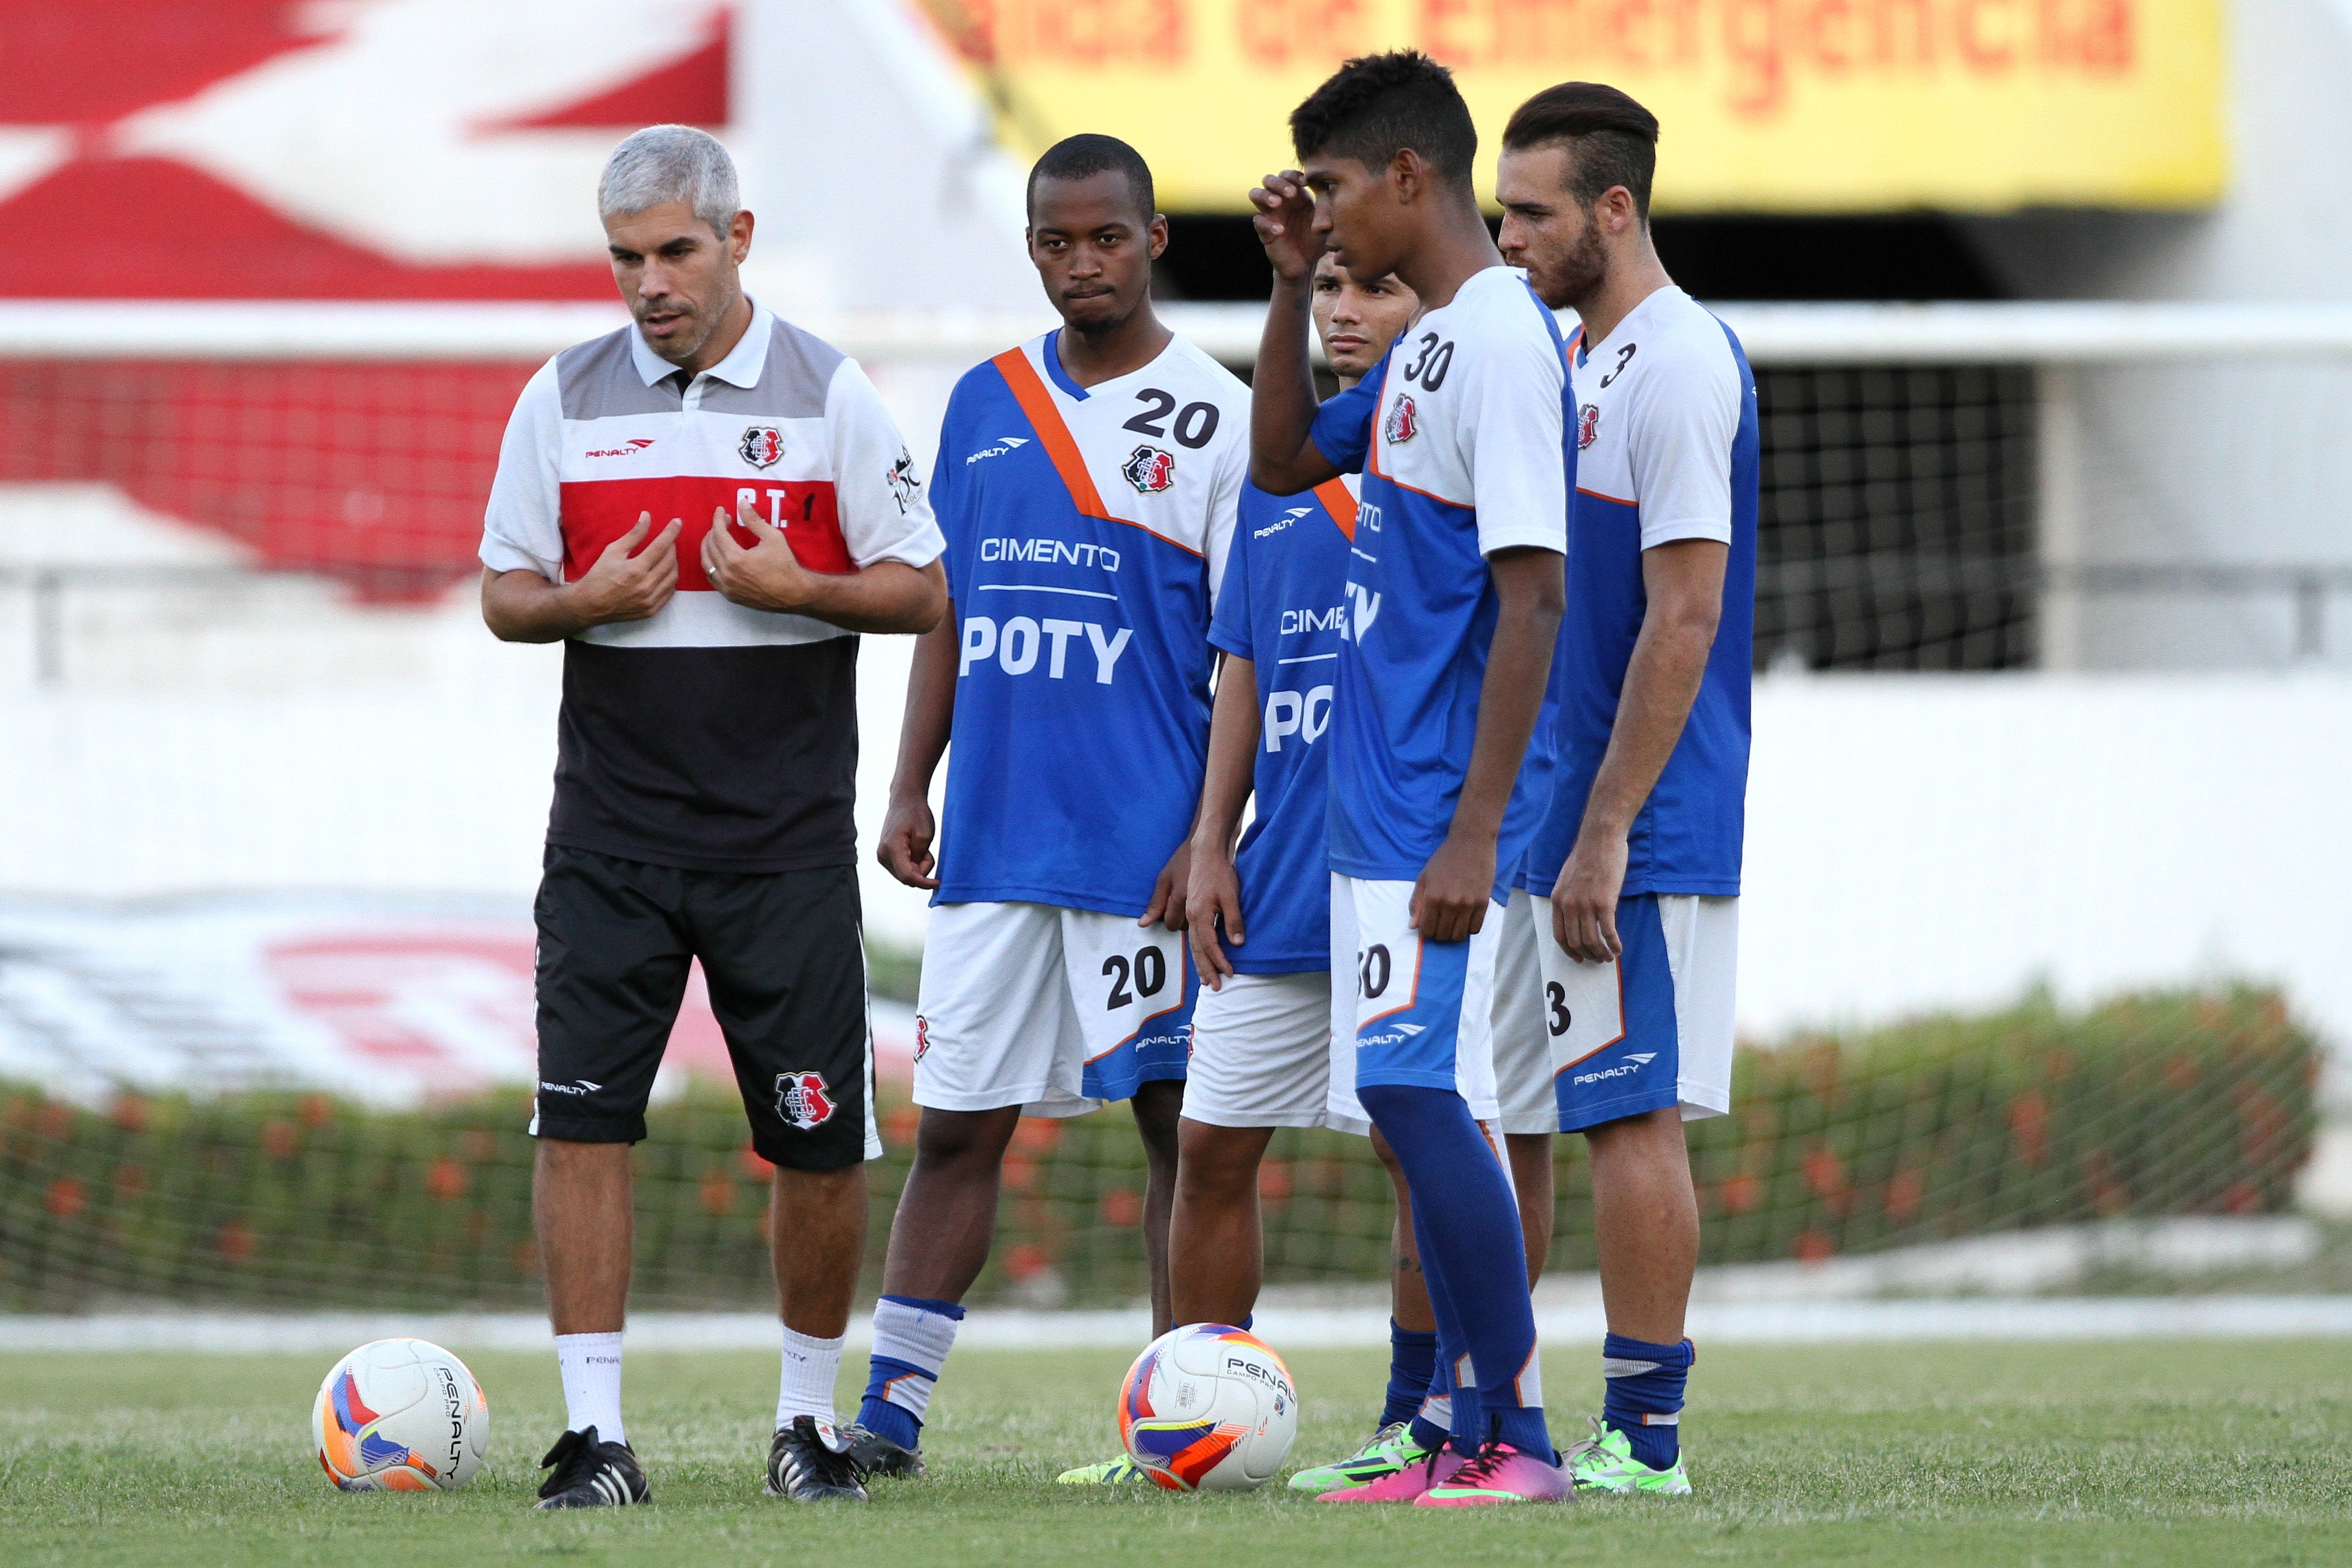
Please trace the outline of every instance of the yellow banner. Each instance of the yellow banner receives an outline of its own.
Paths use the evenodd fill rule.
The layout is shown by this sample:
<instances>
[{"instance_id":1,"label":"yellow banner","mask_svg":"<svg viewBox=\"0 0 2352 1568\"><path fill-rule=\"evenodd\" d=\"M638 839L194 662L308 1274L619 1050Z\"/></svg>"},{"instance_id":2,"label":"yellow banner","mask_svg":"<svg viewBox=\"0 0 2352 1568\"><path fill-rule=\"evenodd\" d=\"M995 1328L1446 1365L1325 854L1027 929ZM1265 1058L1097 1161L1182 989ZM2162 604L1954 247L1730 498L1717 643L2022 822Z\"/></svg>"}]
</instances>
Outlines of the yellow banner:
<instances>
[{"instance_id":1,"label":"yellow banner","mask_svg":"<svg viewBox=\"0 0 2352 1568\"><path fill-rule=\"evenodd\" d=\"M1417 46L1454 67L1481 132L1481 191L1488 188L1501 128L1519 101L1561 79L1605 80L1633 93L1662 120L1657 205L1669 210L1868 211L1916 206L1989 213L2036 205L2181 208L2210 203L2223 187L2221 0L923 0L943 32L996 95L1009 140L1028 154L1065 134L1097 131L1130 141L1151 163L1167 211L1242 210L1258 175L1290 163L1286 114L1345 57L1390 47Z\"/></svg>"}]
</instances>

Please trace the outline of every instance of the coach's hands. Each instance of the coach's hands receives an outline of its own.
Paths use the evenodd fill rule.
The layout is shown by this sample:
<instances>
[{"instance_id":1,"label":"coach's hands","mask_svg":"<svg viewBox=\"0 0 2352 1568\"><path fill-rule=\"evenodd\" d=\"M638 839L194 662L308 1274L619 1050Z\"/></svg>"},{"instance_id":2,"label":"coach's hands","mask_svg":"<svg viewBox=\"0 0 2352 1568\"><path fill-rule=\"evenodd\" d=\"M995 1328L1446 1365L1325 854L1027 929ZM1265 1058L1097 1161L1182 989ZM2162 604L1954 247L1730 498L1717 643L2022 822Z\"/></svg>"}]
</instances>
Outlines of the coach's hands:
<instances>
[{"instance_id":1,"label":"coach's hands","mask_svg":"<svg viewBox=\"0 0 2352 1568\"><path fill-rule=\"evenodd\" d=\"M1167 928L1174 932L1187 930L1187 902L1192 849L1189 839L1178 847L1159 875L1149 905L1137 922L1141 927L1163 919Z\"/></svg>"},{"instance_id":2,"label":"coach's hands","mask_svg":"<svg viewBox=\"0 0 2352 1568\"><path fill-rule=\"evenodd\" d=\"M1417 879L1409 910L1412 925L1425 942L1460 942L1481 930L1491 899L1496 870L1496 840L1484 836L1450 833Z\"/></svg>"},{"instance_id":3,"label":"coach's hands","mask_svg":"<svg viewBox=\"0 0 2352 1568\"><path fill-rule=\"evenodd\" d=\"M1231 855L1223 845L1195 844L1192 858L1186 900L1187 933L1197 973L1211 990L1221 990L1223 979L1235 973L1219 941L1218 925L1223 922L1225 939L1239 947L1245 938L1237 872Z\"/></svg>"},{"instance_id":4,"label":"coach's hands","mask_svg":"<svg viewBox=\"0 0 2352 1568\"><path fill-rule=\"evenodd\" d=\"M1253 225L1275 273L1285 281L1297 283L1310 275L1326 247L1324 238L1314 231L1315 201L1299 170L1265 175L1263 184L1250 192L1249 199L1255 209Z\"/></svg>"},{"instance_id":5,"label":"coach's hands","mask_svg":"<svg viewBox=\"0 0 2352 1568\"><path fill-rule=\"evenodd\" d=\"M931 849L936 835L936 819L928 800L923 795L893 795L886 812L877 852L879 864L902 884L921 889L935 889L940 885L934 876L937 862Z\"/></svg>"},{"instance_id":6,"label":"coach's hands","mask_svg":"<svg viewBox=\"0 0 2352 1568\"><path fill-rule=\"evenodd\" d=\"M1580 963L1604 963L1615 961L1622 952L1615 916L1628 864L1629 847L1623 833L1580 831L1550 895L1555 939L1569 956Z\"/></svg>"},{"instance_id":7,"label":"coach's hands","mask_svg":"<svg viewBox=\"0 0 2352 1568\"><path fill-rule=\"evenodd\" d=\"M566 607L585 626L646 619L656 614L668 601L677 587L678 570L675 543L683 523L675 518L646 543L653 524L649 512L644 512L629 531L606 547L585 574L562 589Z\"/></svg>"},{"instance_id":8,"label":"coach's hands","mask_svg":"<svg viewBox=\"0 0 2352 1568\"><path fill-rule=\"evenodd\" d=\"M762 611L794 612L803 609L822 592L822 576L802 565L783 532L760 513L751 498L739 495L735 522L756 541L751 547L742 546L730 528L724 509L716 509L701 550L701 563L714 588L730 602Z\"/></svg>"}]
</instances>

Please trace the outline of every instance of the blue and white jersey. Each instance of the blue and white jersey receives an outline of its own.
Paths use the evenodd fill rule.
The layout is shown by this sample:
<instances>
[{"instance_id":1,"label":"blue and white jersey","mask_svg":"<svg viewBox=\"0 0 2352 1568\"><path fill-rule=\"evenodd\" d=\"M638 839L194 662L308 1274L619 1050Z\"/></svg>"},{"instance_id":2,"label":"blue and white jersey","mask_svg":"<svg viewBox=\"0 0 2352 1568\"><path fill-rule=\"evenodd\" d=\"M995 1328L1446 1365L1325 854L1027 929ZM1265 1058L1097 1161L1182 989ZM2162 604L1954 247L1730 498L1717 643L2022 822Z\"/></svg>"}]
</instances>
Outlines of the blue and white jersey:
<instances>
[{"instance_id":1,"label":"blue and white jersey","mask_svg":"<svg viewBox=\"0 0 2352 1568\"><path fill-rule=\"evenodd\" d=\"M1618 700L1646 607L1642 552L1672 541L1706 538L1730 545L1718 631L1686 727L1631 830L1624 894L1738 895L1740 884L1748 760L1759 473L1759 430L1753 375L1733 332L1675 286L1648 295L1600 345L1575 344L1579 484L1571 521L1567 613L1562 625L1566 679L1556 728L1558 777L1551 806L1529 857L1529 889L1548 893L1572 845L1617 716Z\"/></svg>"},{"instance_id":2,"label":"blue and white jersey","mask_svg":"<svg viewBox=\"0 0 2352 1568\"><path fill-rule=\"evenodd\" d=\"M1474 745L1480 693L1499 605L1486 556L1516 546L1565 552L1574 455L1567 445L1569 382L1558 326L1517 270L1497 266L1472 276L1446 305L1425 313L1397 341L1372 376L1324 405L1311 429L1316 446L1336 468L1365 475L1346 589L1348 612L1334 720L1329 844L1331 870L1368 880L1415 880L1449 830ZM1543 791L1524 769L1497 844L1498 889L1508 887L1544 808Z\"/></svg>"},{"instance_id":3,"label":"blue and white jersey","mask_svg":"<svg viewBox=\"0 0 2352 1568\"><path fill-rule=\"evenodd\" d=\"M1209 626L1247 467L1248 390L1209 356L1178 338L1142 370L1083 389L1058 361L1056 331L967 372L950 398L932 484L961 647L934 902L1026 901L1136 917L1145 909L1159 871L1187 835L1198 803L1211 710Z\"/></svg>"},{"instance_id":4,"label":"blue and white jersey","mask_svg":"<svg viewBox=\"0 0 2352 1568\"><path fill-rule=\"evenodd\" d=\"M1294 497L1276 497L1246 486L1210 640L1229 653L1254 661L1262 730L1252 778L1255 814L1235 853L1245 941L1226 953L1239 973L1276 973L1326 970L1329 965L1329 887L1327 833L1329 736L1343 626L1349 544L1357 527L1358 505L1347 481L1336 479Z\"/></svg>"}]
</instances>

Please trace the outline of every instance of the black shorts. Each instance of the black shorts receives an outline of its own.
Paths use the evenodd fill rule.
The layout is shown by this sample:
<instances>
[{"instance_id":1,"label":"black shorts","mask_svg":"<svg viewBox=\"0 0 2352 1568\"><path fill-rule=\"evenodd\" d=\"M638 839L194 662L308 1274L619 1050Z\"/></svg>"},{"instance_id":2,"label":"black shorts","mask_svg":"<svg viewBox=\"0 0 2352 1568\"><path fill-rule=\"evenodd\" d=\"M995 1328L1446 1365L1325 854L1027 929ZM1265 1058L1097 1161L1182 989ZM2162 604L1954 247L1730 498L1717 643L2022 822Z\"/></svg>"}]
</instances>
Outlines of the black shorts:
<instances>
[{"instance_id":1,"label":"black shorts","mask_svg":"<svg viewBox=\"0 0 2352 1568\"><path fill-rule=\"evenodd\" d=\"M536 903L539 1079L531 1134L584 1142L635 1142L647 1135L644 1111L688 984L690 960L699 959L760 1154L773 1163L804 1171L841 1168L881 1154L872 1110L873 1068L856 876L854 867L765 873L717 872L659 866L550 845Z\"/></svg>"}]
</instances>

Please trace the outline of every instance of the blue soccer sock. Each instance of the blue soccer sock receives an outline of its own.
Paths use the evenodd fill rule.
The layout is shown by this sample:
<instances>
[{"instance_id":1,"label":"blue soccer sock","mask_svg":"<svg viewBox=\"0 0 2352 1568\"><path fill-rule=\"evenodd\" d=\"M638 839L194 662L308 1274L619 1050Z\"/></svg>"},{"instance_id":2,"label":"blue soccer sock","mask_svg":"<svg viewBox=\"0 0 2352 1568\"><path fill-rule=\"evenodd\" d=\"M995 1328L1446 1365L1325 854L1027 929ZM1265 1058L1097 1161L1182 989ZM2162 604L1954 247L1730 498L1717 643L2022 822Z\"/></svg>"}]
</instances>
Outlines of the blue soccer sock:
<instances>
[{"instance_id":1,"label":"blue soccer sock","mask_svg":"<svg viewBox=\"0 0 2352 1568\"><path fill-rule=\"evenodd\" d=\"M1399 1326L1391 1320L1391 1363L1385 1404L1377 1424L1382 1428L1398 1422L1410 1422L1418 1412L1429 1392L1435 1365L1437 1337L1433 1331L1411 1331Z\"/></svg>"},{"instance_id":2,"label":"blue soccer sock","mask_svg":"<svg viewBox=\"0 0 2352 1568\"><path fill-rule=\"evenodd\" d=\"M1675 1465L1679 1454L1679 1413L1683 1407L1688 1370L1695 1361L1695 1347L1689 1339L1672 1346L1639 1341L1612 1332L1603 1339L1603 1371L1606 1383L1603 1418L1606 1426L1626 1435L1633 1458L1654 1469L1664 1470Z\"/></svg>"},{"instance_id":3,"label":"blue soccer sock","mask_svg":"<svg viewBox=\"0 0 2352 1568\"><path fill-rule=\"evenodd\" d=\"M1553 1452L1544 1419L1531 1301L1527 1287L1524 1244L1513 1190L1500 1159L1456 1092L1419 1087L1366 1085L1358 1097L1398 1157L1410 1188L1424 1271L1442 1332L1450 1342L1449 1319L1457 1323L1475 1379L1482 1433L1548 1459Z\"/></svg>"},{"instance_id":4,"label":"blue soccer sock","mask_svg":"<svg viewBox=\"0 0 2352 1568\"><path fill-rule=\"evenodd\" d=\"M1483 1439L1482 1410L1472 1357L1466 1352L1466 1340L1445 1279L1423 1261L1423 1280L1437 1328L1436 1371L1450 1391L1443 1408L1432 1412L1429 1424L1433 1427L1443 1421L1446 1443L1464 1458L1475 1456ZM1429 1257L1427 1234L1417 1205L1412 1215L1417 1253L1425 1259Z\"/></svg>"},{"instance_id":5,"label":"blue soccer sock","mask_svg":"<svg viewBox=\"0 0 2352 1568\"><path fill-rule=\"evenodd\" d=\"M874 1348L869 1365L869 1380L857 1418L860 1425L907 1449L917 1448L929 1401L965 1310L960 1304L941 1300L887 1295L877 1300L874 1320Z\"/></svg>"}]
</instances>

